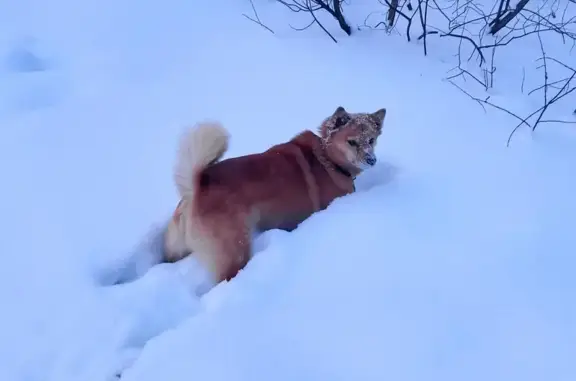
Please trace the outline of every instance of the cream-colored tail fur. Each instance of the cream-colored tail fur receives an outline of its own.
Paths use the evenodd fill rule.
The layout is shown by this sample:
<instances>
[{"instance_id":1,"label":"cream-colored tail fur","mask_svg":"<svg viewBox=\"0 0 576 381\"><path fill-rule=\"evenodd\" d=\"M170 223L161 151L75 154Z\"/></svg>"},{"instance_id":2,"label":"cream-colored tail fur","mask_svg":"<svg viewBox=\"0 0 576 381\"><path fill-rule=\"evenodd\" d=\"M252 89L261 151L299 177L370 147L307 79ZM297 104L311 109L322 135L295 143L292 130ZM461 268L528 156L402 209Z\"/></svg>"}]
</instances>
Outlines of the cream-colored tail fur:
<instances>
[{"instance_id":1,"label":"cream-colored tail fur","mask_svg":"<svg viewBox=\"0 0 576 381\"><path fill-rule=\"evenodd\" d=\"M194 239L191 222L191 207L194 203L195 194L198 186L199 175L204 168L220 159L228 148L229 135L227 131L219 122L205 122L196 125L185 132L180 139L176 162L173 175L175 183L181 198L174 214L167 226L164 238L164 260L170 262L178 261L194 251Z\"/></svg>"},{"instance_id":2,"label":"cream-colored tail fur","mask_svg":"<svg viewBox=\"0 0 576 381\"><path fill-rule=\"evenodd\" d=\"M228 148L229 134L227 130L218 122L204 122L196 125L184 133L180 140L174 172L174 180L181 198L186 199L191 201L194 197L196 186L195 182L198 174L208 165L217 161L222 157Z\"/></svg>"}]
</instances>

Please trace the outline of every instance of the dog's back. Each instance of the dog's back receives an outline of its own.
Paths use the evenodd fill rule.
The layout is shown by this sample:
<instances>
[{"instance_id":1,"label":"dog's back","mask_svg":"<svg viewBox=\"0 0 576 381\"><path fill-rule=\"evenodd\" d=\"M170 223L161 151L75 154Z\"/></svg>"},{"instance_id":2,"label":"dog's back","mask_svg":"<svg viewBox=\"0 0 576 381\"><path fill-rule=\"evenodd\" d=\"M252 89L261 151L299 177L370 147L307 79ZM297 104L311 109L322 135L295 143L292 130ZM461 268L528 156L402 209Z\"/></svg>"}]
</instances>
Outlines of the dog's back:
<instances>
[{"instance_id":1,"label":"dog's back","mask_svg":"<svg viewBox=\"0 0 576 381\"><path fill-rule=\"evenodd\" d=\"M263 231L275 228L291 230L314 212L326 208L332 200L353 190L352 179L349 179L349 185L345 190L335 183L318 157L320 138L308 130L286 143L277 145L262 153L227 159L205 168L199 178L199 189L196 207L197 212L204 216L216 213L224 213L233 205L244 205L254 222L256 230Z\"/></svg>"}]
</instances>

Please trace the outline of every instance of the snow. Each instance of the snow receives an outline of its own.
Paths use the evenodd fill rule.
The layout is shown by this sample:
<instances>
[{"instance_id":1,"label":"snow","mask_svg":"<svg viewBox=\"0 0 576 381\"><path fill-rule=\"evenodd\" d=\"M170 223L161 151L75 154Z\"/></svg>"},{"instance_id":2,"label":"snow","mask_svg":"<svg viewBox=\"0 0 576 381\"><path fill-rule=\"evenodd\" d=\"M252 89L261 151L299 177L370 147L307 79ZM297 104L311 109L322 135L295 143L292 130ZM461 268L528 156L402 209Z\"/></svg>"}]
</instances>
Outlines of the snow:
<instances>
[{"instance_id":1,"label":"snow","mask_svg":"<svg viewBox=\"0 0 576 381\"><path fill-rule=\"evenodd\" d=\"M546 124L532 133L520 128L507 149L506 140L517 120L495 109L484 109L442 78L454 64L449 42L430 39L429 56L423 57L421 43L406 43L403 37L365 29L348 38L333 25L330 29L340 43L334 44L319 27L296 32L288 25L305 26L309 20L270 1L254 1L260 17L274 34L241 16L253 12L249 1L165 1L83 2L30 0L5 4L0 15L0 156L3 266L0 271L0 300L5 309L0 320L0 379L19 381L114 380L120 372L124 381L201 380L573 380L576 375L576 314L574 270L576 207L576 134L571 124ZM233 135L227 157L261 151L308 128L312 129L340 104L354 112L388 109L377 151L379 163L357 179L357 193L337 200L291 233L273 230L257 238L255 257L237 277L219 285L200 298L190 292L197 274L193 259L153 266L156 234L178 201L171 175L177 139L183 127L201 119L218 118ZM519 91L518 61L500 67L492 99L525 115L540 105ZM573 120L574 96L557 103L549 118ZM539 55L538 44L510 45L509 57ZM366 2L346 13L357 26L374 7ZM526 88L537 86L542 75L527 69Z\"/></svg>"}]
</instances>

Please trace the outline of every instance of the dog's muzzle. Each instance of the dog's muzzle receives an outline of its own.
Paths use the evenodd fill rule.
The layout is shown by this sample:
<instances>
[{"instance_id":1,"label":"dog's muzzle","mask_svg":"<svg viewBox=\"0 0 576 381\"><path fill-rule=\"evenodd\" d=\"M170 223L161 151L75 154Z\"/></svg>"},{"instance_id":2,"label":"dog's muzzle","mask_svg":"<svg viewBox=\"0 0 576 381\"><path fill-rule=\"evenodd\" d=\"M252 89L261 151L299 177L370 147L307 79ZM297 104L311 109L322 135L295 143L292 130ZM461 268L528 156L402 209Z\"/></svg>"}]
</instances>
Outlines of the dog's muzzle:
<instances>
[{"instance_id":1,"label":"dog's muzzle","mask_svg":"<svg viewBox=\"0 0 576 381\"><path fill-rule=\"evenodd\" d=\"M376 164L377 160L375 155L366 155L365 160L366 164L371 165L369 166L374 166Z\"/></svg>"}]
</instances>

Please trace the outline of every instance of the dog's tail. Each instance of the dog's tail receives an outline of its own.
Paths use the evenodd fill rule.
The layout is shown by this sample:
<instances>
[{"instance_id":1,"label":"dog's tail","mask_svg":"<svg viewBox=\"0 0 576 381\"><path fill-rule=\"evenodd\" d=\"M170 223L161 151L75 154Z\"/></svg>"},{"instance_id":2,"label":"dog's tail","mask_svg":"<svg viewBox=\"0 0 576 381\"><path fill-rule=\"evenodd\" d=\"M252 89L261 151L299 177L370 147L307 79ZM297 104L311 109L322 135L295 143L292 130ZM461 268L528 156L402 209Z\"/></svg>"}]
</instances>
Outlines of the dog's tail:
<instances>
[{"instance_id":1,"label":"dog's tail","mask_svg":"<svg viewBox=\"0 0 576 381\"><path fill-rule=\"evenodd\" d=\"M218 161L224 154L228 148L229 134L222 124L215 122L203 122L186 131L180 139L176 162L174 169L174 180L179 193L182 199L192 200L195 194L196 184L198 175L209 165Z\"/></svg>"}]
</instances>

